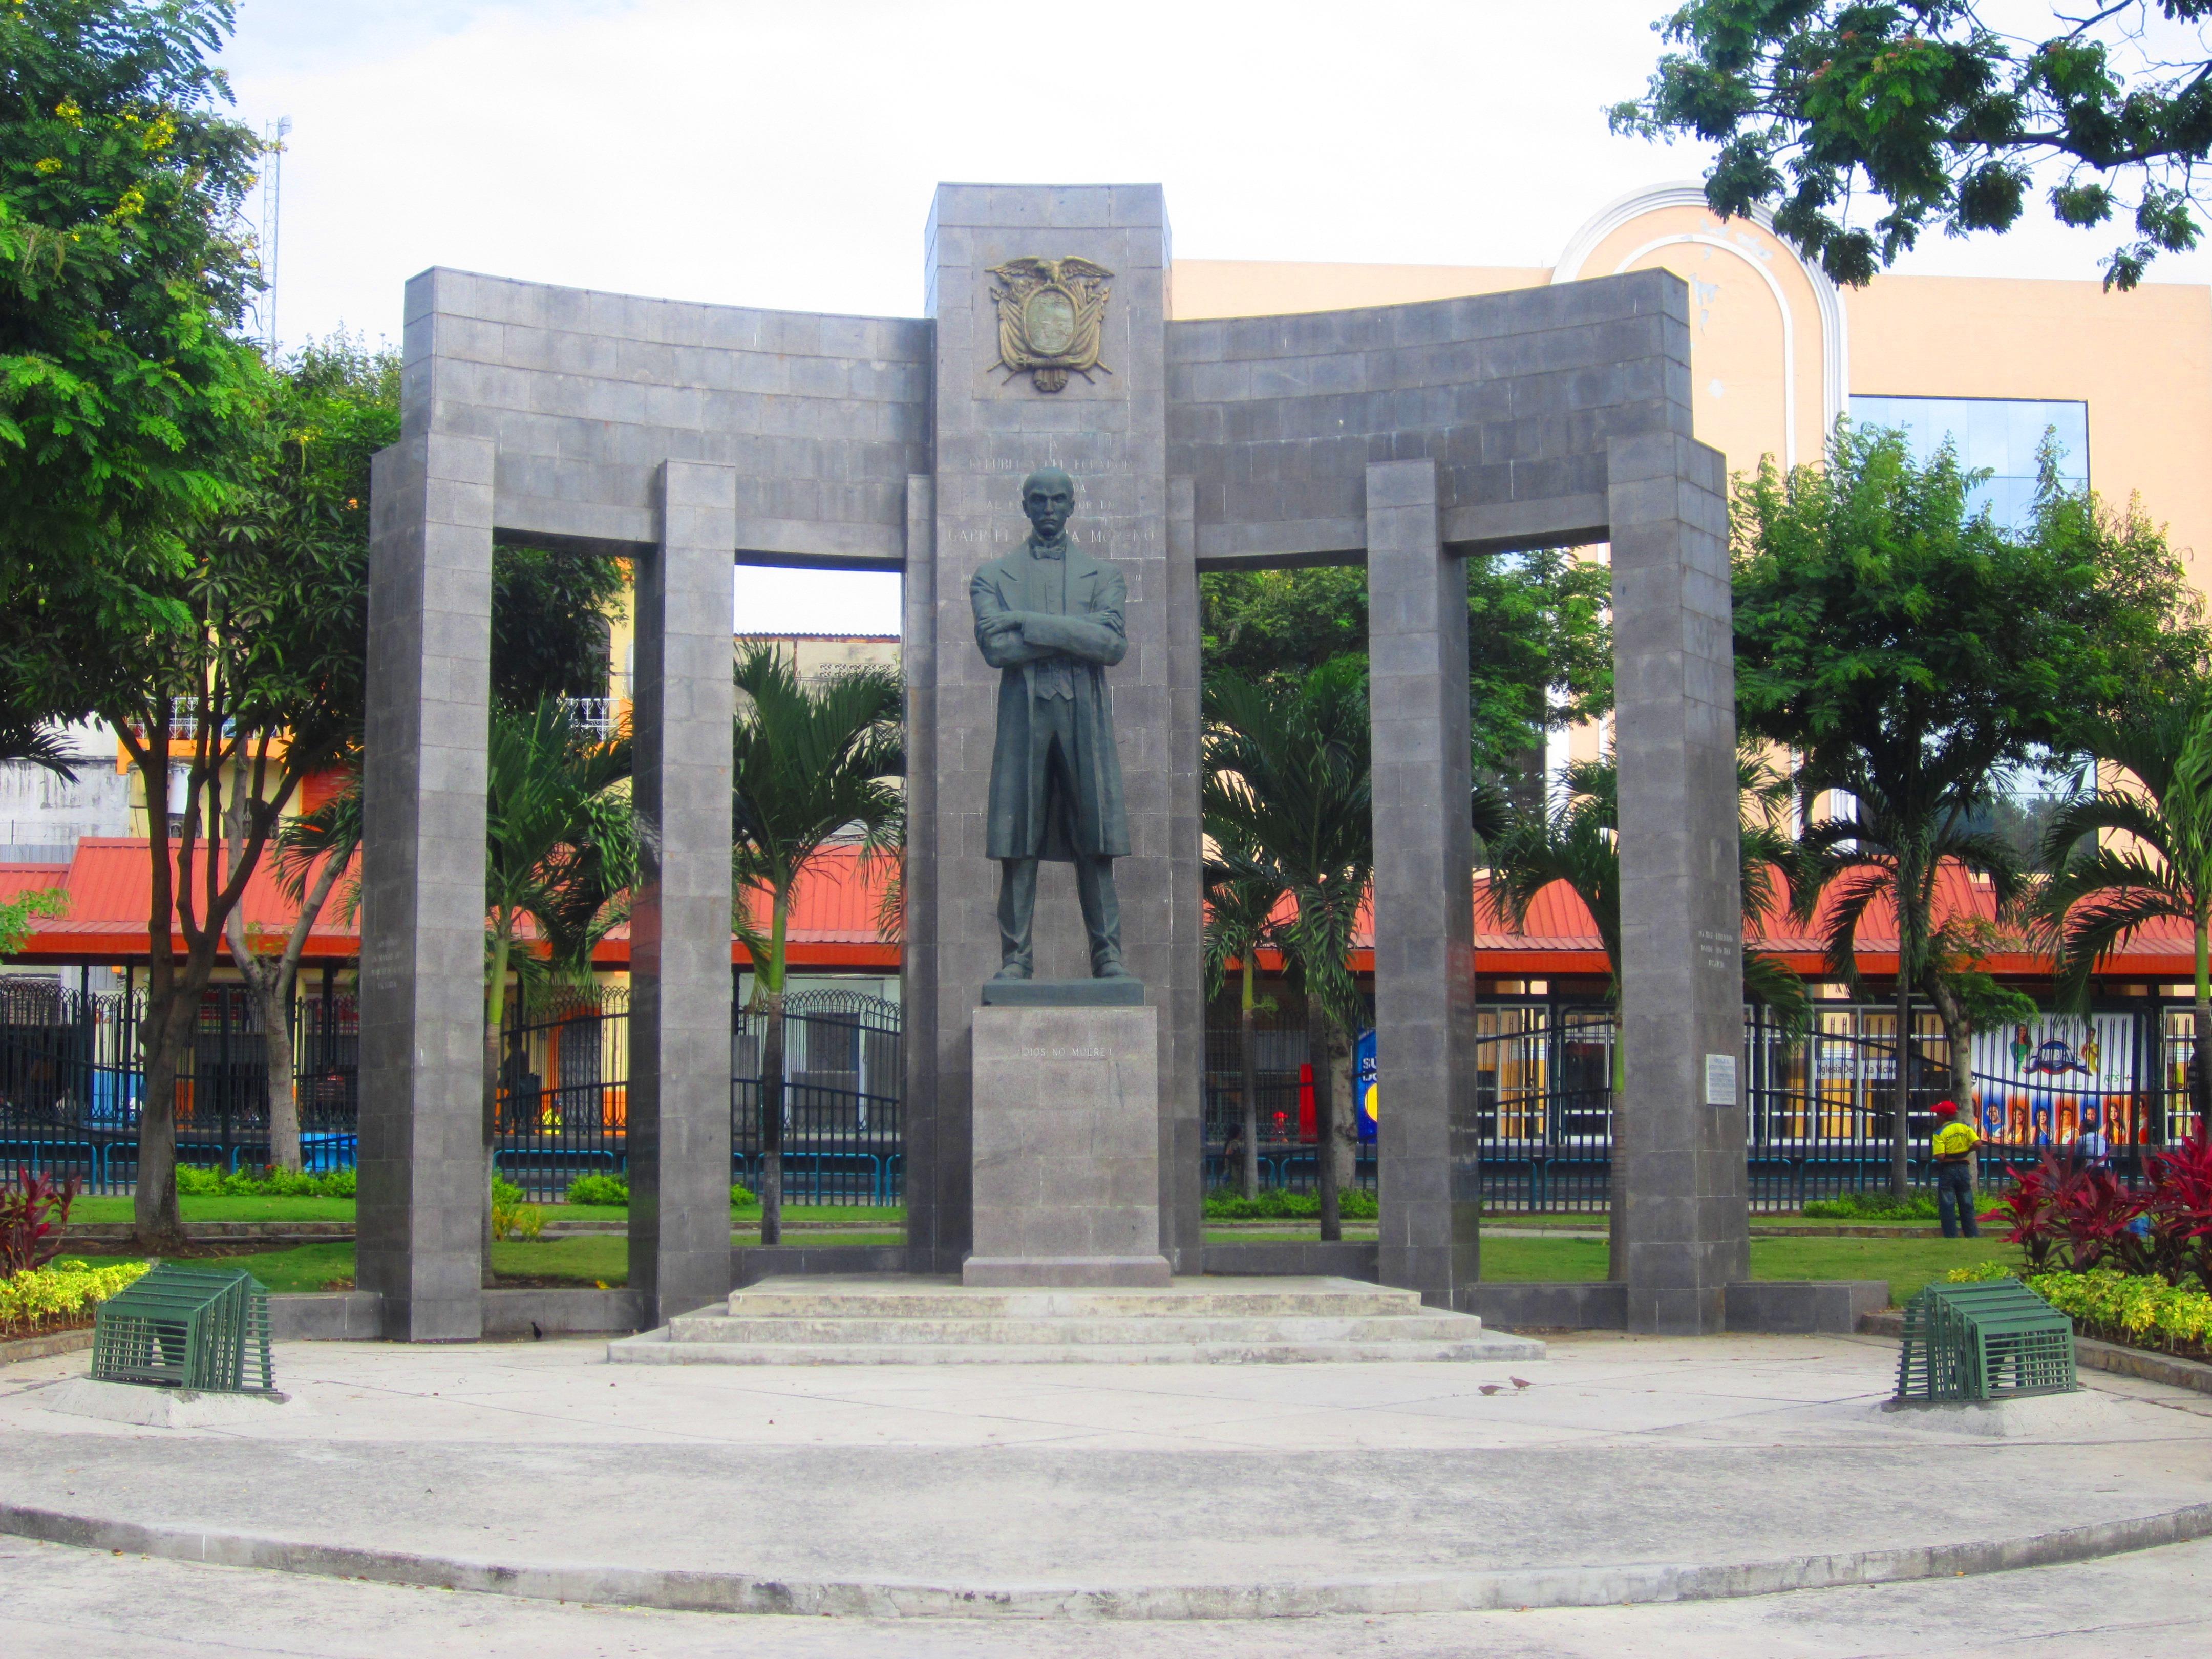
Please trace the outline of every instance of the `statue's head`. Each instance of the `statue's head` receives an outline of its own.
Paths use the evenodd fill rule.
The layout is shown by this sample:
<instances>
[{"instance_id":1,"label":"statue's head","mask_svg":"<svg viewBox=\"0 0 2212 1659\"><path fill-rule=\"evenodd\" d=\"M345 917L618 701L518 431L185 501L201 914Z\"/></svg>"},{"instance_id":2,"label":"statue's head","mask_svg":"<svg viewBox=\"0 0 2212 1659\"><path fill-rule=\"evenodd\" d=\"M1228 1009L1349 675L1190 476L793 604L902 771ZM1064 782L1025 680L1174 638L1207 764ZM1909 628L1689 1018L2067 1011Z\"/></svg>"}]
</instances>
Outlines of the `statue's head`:
<instances>
[{"instance_id":1,"label":"statue's head","mask_svg":"<svg viewBox=\"0 0 2212 1659\"><path fill-rule=\"evenodd\" d=\"M1021 491L1023 508L1040 539L1048 543L1057 541L1063 533L1073 510L1075 489L1072 478L1061 469L1048 466L1035 471L1024 480Z\"/></svg>"}]
</instances>

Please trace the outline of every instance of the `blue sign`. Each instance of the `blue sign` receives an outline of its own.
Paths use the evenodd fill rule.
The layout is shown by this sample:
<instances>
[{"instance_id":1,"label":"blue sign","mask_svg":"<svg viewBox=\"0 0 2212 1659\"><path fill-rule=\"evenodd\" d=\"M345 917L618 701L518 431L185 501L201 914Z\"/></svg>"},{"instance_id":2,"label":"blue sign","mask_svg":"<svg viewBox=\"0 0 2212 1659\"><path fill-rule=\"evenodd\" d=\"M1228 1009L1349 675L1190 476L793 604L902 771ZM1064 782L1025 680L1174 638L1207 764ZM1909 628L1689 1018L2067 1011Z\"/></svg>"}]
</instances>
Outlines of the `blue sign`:
<instances>
[{"instance_id":1,"label":"blue sign","mask_svg":"<svg viewBox=\"0 0 2212 1659\"><path fill-rule=\"evenodd\" d=\"M1377 1138L1377 1089L1376 1035L1372 1029L1360 1034L1355 1048L1355 1117L1360 1142L1372 1144Z\"/></svg>"}]
</instances>

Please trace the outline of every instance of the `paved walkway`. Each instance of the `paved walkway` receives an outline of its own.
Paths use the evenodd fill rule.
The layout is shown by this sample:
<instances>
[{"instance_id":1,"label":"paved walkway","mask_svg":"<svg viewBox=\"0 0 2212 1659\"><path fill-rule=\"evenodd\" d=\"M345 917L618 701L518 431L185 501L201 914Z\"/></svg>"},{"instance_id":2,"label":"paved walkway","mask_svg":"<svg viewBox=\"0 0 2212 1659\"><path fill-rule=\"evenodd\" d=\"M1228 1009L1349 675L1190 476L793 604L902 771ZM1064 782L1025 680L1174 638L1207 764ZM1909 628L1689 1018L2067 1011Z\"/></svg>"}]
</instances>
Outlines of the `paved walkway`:
<instances>
[{"instance_id":1,"label":"paved walkway","mask_svg":"<svg viewBox=\"0 0 2212 1659\"><path fill-rule=\"evenodd\" d=\"M83 1370L82 1354L0 1371L0 1505L14 1506L13 1530L70 1523L87 1543L295 1569L240 1582L351 1572L586 1600L875 1614L1027 1613L1152 1617L1601 1603L1985 1569L2212 1528L2212 1400L2106 1376L2031 1438L1990 1439L1919 1414L1880 1414L1895 1350L1863 1340L1732 1338L1696 1342L1589 1336L1555 1343L1550 1360L1522 1364L652 1370L606 1366L600 1344L493 1345L447 1349L319 1343L280 1346L278 1375L311 1408L235 1431L139 1430L42 1409L49 1385ZM1 1574L66 1602L82 1565L17 1541ZM971 1644L923 1620L901 1652L1031 1650ZM450 1606L494 1625L556 1616L459 1596ZM1193 1651L1134 1645L1034 1651Z\"/></svg>"}]
</instances>

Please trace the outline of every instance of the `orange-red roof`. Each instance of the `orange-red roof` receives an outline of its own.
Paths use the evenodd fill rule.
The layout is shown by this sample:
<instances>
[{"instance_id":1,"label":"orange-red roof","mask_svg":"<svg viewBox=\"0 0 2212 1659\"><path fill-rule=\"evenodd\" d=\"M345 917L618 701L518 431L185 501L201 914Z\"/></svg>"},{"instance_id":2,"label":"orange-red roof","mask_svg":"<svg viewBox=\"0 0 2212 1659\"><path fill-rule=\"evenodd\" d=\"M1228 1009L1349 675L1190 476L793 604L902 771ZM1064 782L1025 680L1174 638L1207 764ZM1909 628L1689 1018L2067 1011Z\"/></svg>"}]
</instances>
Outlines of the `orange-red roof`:
<instances>
[{"instance_id":1,"label":"orange-red roof","mask_svg":"<svg viewBox=\"0 0 2212 1659\"><path fill-rule=\"evenodd\" d=\"M0 863L0 900L34 888L64 887L70 901L64 915L34 919L22 961L118 961L145 957L150 883L147 845L143 839L88 838L79 843L70 865ZM856 848L832 848L796 891L788 936L791 966L800 969L853 968L896 973L901 951L878 933L878 910L892 866L881 860L865 875L858 870ZM1481 973L1505 977L1603 975L1607 970L1596 930L1581 901L1561 883L1539 893L1523 930L1510 929L1498 914L1486 884L1477 883L1475 945ZM2116 977L2179 981L2194 973L2188 925L2177 921L2149 924L2103 969ZM1806 929L1778 913L1745 928L1746 939L1810 975L1826 971L1819 926ZM1859 929L1860 969L1876 977L1895 973L1895 925L1892 908L1879 898L1869 907ZM242 903L248 927L283 933L295 913L264 866L249 884ZM357 921L343 916L334 899L312 933L305 953L311 961L348 960L360 954ZM1942 912L1992 914L1990 890L1955 869L1943 876ZM1991 972L2038 977L2050 971L2045 959L2023 951L1999 955L1985 963ZM1372 971L1372 912L1364 906L1354 932L1353 966ZM597 958L604 969L627 966L629 929L618 927L602 942ZM767 919L765 896L754 908L763 927ZM1262 952L1263 966L1279 968L1273 952ZM743 947L732 940L732 961L744 961Z\"/></svg>"}]
</instances>

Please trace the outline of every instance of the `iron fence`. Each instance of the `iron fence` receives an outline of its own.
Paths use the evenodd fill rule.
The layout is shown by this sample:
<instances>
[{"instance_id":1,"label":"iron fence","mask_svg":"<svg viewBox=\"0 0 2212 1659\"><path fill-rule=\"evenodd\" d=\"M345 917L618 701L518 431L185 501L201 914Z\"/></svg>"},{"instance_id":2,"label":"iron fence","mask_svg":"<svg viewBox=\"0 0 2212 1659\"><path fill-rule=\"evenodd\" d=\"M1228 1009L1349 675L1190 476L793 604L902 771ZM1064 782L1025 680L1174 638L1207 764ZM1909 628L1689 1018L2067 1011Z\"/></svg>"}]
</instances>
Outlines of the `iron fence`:
<instances>
[{"instance_id":1,"label":"iron fence","mask_svg":"<svg viewBox=\"0 0 2212 1659\"><path fill-rule=\"evenodd\" d=\"M2130 1182L2143 1177L2147 1157L2194 1129L2185 1085L2191 1049L2188 1014L2139 1006L2057 1015L1977 1035L1971 1060L1985 1187L2004 1185L2009 1168L2101 1134L2112 1167ZM1818 1003L1811 1030L1793 1036L1759 1008L1746 1010L1747 1186L1755 1211L1795 1211L1809 1200L1887 1188L1890 1179L1898 1043L1894 1006ZM1485 1004L1476 1011L1475 1077L1485 1204L1504 1212L1600 1211L1606 1206L1611 1161L1616 1033L1610 1008L1534 1002ZM1307 1047L1302 1018L1273 1018L1258 1034L1262 1184L1304 1189L1313 1180L1312 1109L1298 1098ZM1935 1102L1954 1093L1949 1046L1934 1012L1915 1008L1906 1042L1908 1176L1917 1185L1933 1180L1926 1152ZM1206 1176L1212 1186L1237 1180L1227 1143L1242 1111L1235 1010L1217 1008L1208 1021ZM1369 1150L1362 1148L1360 1183L1372 1183ZM1378 1079L1387 1112L1388 1070Z\"/></svg>"},{"instance_id":2,"label":"iron fence","mask_svg":"<svg viewBox=\"0 0 2212 1659\"><path fill-rule=\"evenodd\" d=\"M92 994L38 979L0 979L0 1167L33 1169L76 1177L88 1192L129 1191L135 1181L143 1077L144 992ZM181 1164L232 1170L270 1161L268 1055L258 1001L241 986L218 986L204 994L187 1051L179 1059L175 1097L177 1157ZM358 1018L355 1000L323 988L296 998L287 1037L306 1161L313 1169L351 1166L357 1115Z\"/></svg>"},{"instance_id":3,"label":"iron fence","mask_svg":"<svg viewBox=\"0 0 2212 1659\"><path fill-rule=\"evenodd\" d=\"M888 1205L903 1201L902 1032L900 1004L856 993L823 989L791 994L786 1000L782 1170L787 1203ZM737 1179L757 1192L762 1170L763 1059L768 1025L763 1013L738 1006L732 1018L732 1148Z\"/></svg>"},{"instance_id":4,"label":"iron fence","mask_svg":"<svg viewBox=\"0 0 2212 1659\"><path fill-rule=\"evenodd\" d=\"M900 1005L860 994L820 989L790 994L786 1007L783 1162L786 1200L797 1204L896 1204L903 1189ZM504 1031L493 1158L501 1176L540 1202L561 1200L576 1175L627 1174L628 996L615 987L594 994L570 993L518 1007ZM733 1002L731 1045L732 1180L757 1190L762 1171L761 1071L766 1034L766 1016Z\"/></svg>"}]
</instances>

